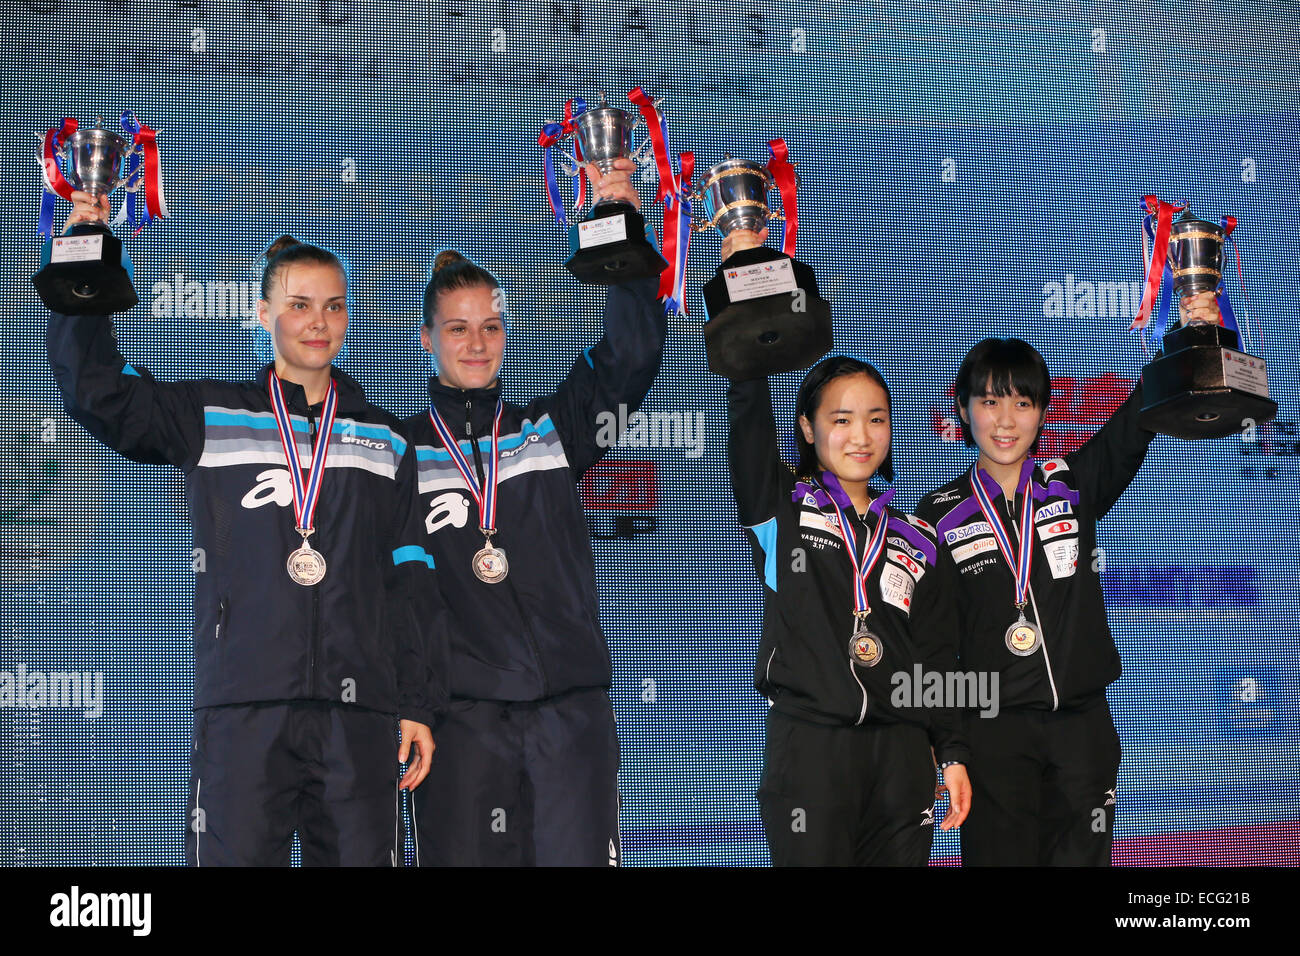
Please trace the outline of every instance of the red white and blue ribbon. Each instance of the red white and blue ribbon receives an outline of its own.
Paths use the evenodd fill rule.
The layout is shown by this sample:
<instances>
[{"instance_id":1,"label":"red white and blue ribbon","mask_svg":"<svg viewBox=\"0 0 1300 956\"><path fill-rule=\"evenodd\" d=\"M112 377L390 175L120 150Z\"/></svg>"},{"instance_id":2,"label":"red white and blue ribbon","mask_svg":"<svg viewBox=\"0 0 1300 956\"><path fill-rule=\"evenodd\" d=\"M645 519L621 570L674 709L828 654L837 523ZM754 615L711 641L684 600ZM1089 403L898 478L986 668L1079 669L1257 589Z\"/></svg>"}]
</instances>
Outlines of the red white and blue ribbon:
<instances>
[{"instance_id":1,"label":"red white and blue ribbon","mask_svg":"<svg viewBox=\"0 0 1300 956\"><path fill-rule=\"evenodd\" d=\"M976 467L971 471L971 483L975 497L1015 578L1016 606L1022 610L1027 601L1033 553L1033 536L1032 513L1034 501L1031 491L1032 469L1026 469L1022 485L1017 489L1023 496L1022 514L1018 531L1019 539L1018 553L1012 545L1006 528L996 507L979 477L980 468Z\"/></svg>"},{"instance_id":2,"label":"red white and blue ribbon","mask_svg":"<svg viewBox=\"0 0 1300 956\"><path fill-rule=\"evenodd\" d=\"M48 129L43 136L38 136L40 144L36 158L41 169L43 186L37 233L42 237L50 238L52 234L54 202L57 197L70 201L73 188L64 176L59 163L60 156L65 148L69 139L77 131L78 121L71 117L63 119L58 127Z\"/></svg>"},{"instance_id":3,"label":"red white and blue ribbon","mask_svg":"<svg viewBox=\"0 0 1300 956\"><path fill-rule=\"evenodd\" d=\"M298 449L278 375L271 369L269 376L269 390L272 407L290 471L296 530L305 535L313 530L314 512L319 498L337 404L337 389L332 379L322 410L317 440L306 481L304 481Z\"/></svg>"},{"instance_id":4,"label":"red white and blue ribbon","mask_svg":"<svg viewBox=\"0 0 1300 956\"><path fill-rule=\"evenodd\" d=\"M794 168L788 158L788 148L783 137L769 141L770 160L767 167L771 174L780 194L784 216L784 227L782 245L782 253L794 257L798 225L797 182Z\"/></svg>"},{"instance_id":5,"label":"red white and blue ribbon","mask_svg":"<svg viewBox=\"0 0 1300 956\"><path fill-rule=\"evenodd\" d=\"M163 185L156 141L157 131L138 121L132 112L126 110L121 117L122 128L132 136L133 143L136 148L132 150L128 174L127 215L128 221L133 225L139 224L137 230L155 219L170 218ZM144 189L145 208L143 215L137 218L135 204L135 192ZM131 182L133 178L139 176L142 171L143 180Z\"/></svg>"},{"instance_id":6,"label":"red white and blue ribbon","mask_svg":"<svg viewBox=\"0 0 1300 956\"><path fill-rule=\"evenodd\" d=\"M1225 279L1221 277L1219 285L1216 290L1216 298L1223 325L1237 333L1238 349L1246 352L1246 340L1243 333L1248 330L1248 312L1243 315L1243 322L1239 324L1230 300ZM1237 219L1233 216L1223 216L1219 222L1224 231L1225 243L1231 242L1235 254L1240 287L1242 292L1244 306L1246 305L1244 283L1241 267L1241 258L1236 242L1232 235L1237 225Z\"/></svg>"},{"instance_id":7,"label":"red white and blue ribbon","mask_svg":"<svg viewBox=\"0 0 1300 956\"><path fill-rule=\"evenodd\" d=\"M1129 331L1145 329L1150 322L1151 314L1156 305L1156 297L1164 285L1164 295L1161 300L1156 332L1157 337L1162 336L1172 296L1172 273L1169 263L1169 241L1174 213L1183 211L1187 206L1160 201L1155 194L1142 197L1143 206L1147 212L1143 222L1143 245L1147 271L1143 295L1138 311L1129 327ZM1151 244L1148 256L1148 240Z\"/></svg>"},{"instance_id":8,"label":"red white and blue ribbon","mask_svg":"<svg viewBox=\"0 0 1300 956\"><path fill-rule=\"evenodd\" d=\"M476 473L446 424L435 408L430 407L429 418L478 507L480 516L480 531L489 536L495 533L499 447L499 432L504 403L498 398L492 429L490 456L485 465L485 476L483 486L479 483Z\"/></svg>"},{"instance_id":9,"label":"red white and blue ribbon","mask_svg":"<svg viewBox=\"0 0 1300 956\"><path fill-rule=\"evenodd\" d=\"M563 228L568 227L563 200L559 190L552 151L565 137L573 134L577 128L576 120L586 109L585 99L573 98L566 102L564 122L545 124L538 136L538 144L543 149L543 168L549 204L558 224ZM581 208L586 198L586 174L580 165L573 175L574 198L574 210ZM574 136L574 157L581 165L582 159L581 146Z\"/></svg>"},{"instance_id":10,"label":"red white and blue ribbon","mask_svg":"<svg viewBox=\"0 0 1300 956\"><path fill-rule=\"evenodd\" d=\"M872 510L878 509L877 523L861 561L857 555L856 535L847 514L832 494L828 496L836 512L840 531L854 572L855 614L860 616L870 612L870 608L867 593L867 579L885 549L888 516L885 507L894 494L894 488L889 488L882 492L872 503Z\"/></svg>"},{"instance_id":11,"label":"red white and blue ribbon","mask_svg":"<svg viewBox=\"0 0 1300 956\"><path fill-rule=\"evenodd\" d=\"M693 208L691 200L691 184L694 162L693 152L687 151L679 155L680 176L674 178L675 191L664 196L663 252L670 265L661 275L658 295L664 299L666 314L686 315L684 284L693 219Z\"/></svg>"}]
</instances>

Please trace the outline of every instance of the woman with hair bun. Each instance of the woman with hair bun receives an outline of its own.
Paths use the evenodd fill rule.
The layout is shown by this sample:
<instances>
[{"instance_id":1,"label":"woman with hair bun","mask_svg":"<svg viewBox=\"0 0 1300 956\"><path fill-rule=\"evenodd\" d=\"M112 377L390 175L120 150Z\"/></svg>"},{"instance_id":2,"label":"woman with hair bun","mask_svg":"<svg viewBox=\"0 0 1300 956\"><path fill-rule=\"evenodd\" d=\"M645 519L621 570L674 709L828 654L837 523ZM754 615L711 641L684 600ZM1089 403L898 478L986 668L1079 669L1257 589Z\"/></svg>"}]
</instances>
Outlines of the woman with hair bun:
<instances>
[{"instance_id":1,"label":"woman with hair bun","mask_svg":"<svg viewBox=\"0 0 1300 956\"><path fill-rule=\"evenodd\" d=\"M420 546L413 457L396 418L367 402L359 384L331 364L342 346L348 322L346 274L334 253L284 236L267 249L257 318L273 339L275 358L250 382L193 380L164 383L120 356L107 315L50 316L47 341L50 362L68 413L95 438L134 462L171 464L183 470L195 547L205 555L206 568L195 579L195 708L186 850L191 865L288 865L294 833L298 831L304 865L394 865L398 860L398 787L415 788L427 773L434 744L429 729L441 708L445 674L443 620L427 556ZM70 223L107 219L108 201L76 192ZM398 761L412 760L399 782Z\"/></svg>"},{"instance_id":2,"label":"woman with hair bun","mask_svg":"<svg viewBox=\"0 0 1300 956\"><path fill-rule=\"evenodd\" d=\"M618 745L610 700L611 660L599 621L593 554L576 483L608 450L597 440L602 413L638 410L660 366L666 331L665 309L657 300L657 278L608 287L602 340L581 353L555 391L520 406L502 399L500 373L508 333L500 286L493 274L451 250L438 255L424 298L423 346L436 358L437 375L429 380L430 409L405 422L417 453L418 480L427 536L423 547L434 556L442 597L450 611L450 706L437 730L439 747L427 784L413 796L418 856L423 865L617 865L620 860L617 783ZM629 177L634 164L622 159L608 175L588 166L597 197L641 204Z\"/></svg>"}]
</instances>

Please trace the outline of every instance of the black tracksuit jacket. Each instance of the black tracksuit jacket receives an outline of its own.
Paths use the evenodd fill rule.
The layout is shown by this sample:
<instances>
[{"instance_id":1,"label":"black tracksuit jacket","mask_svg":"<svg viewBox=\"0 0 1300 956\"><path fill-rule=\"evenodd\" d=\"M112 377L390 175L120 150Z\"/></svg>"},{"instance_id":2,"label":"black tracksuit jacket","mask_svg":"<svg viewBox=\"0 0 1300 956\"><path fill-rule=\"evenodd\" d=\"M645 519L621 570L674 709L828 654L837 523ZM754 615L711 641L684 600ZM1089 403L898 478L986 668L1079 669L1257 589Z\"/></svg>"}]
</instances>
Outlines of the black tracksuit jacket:
<instances>
[{"instance_id":1,"label":"black tracksuit jacket","mask_svg":"<svg viewBox=\"0 0 1300 956\"><path fill-rule=\"evenodd\" d=\"M621 404L630 414L639 408L660 367L667 326L664 310L657 298L657 279L645 279L607 288L603 338L580 355L555 392L521 405L505 403L499 434L500 455L495 546L506 552L509 568L506 579L492 585L478 580L471 569L471 557L484 546L477 506L425 410L404 422L416 454L422 523L421 545L435 560L439 587L450 616L450 688L452 698L533 702L580 688L610 686L611 658L600 624L593 551L576 483L609 449L598 444L602 415L617 415ZM482 481L500 387L464 390L429 381L429 397Z\"/></svg>"},{"instance_id":2,"label":"black tracksuit jacket","mask_svg":"<svg viewBox=\"0 0 1300 956\"><path fill-rule=\"evenodd\" d=\"M446 703L445 619L437 602L430 559L422 550L414 482L414 456L396 418L368 403L358 383L337 368L331 372L339 395L311 544L328 562L323 581L307 588L289 579L285 560L298 546L287 465L268 391L269 364L250 382L199 380L164 383L125 362L118 350L108 316L53 314L48 321L47 345L50 362L68 413L100 441L134 462L173 465L183 470L195 548L202 549L205 567L195 584L195 707L273 701L318 700L347 703L433 725ZM320 406L308 409L302 386L281 382L303 464L311 462Z\"/></svg>"},{"instance_id":3,"label":"black tracksuit jacket","mask_svg":"<svg viewBox=\"0 0 1300 956\"><path fill-rule=\"evenodd\" d=\"M854 630L854 576L827 492L844 496L841 503L854 525L859 549L864 552L880 515L875 505L864 524L832 475L823 472L818 484L799 480L781 460L767 379L758 379L729 385L729 466L739 519L751 544L756 572L764 583L764 615L754 683L776 710L809 721L833 725L910 722L927 728L938 762L968 760L968 751L955 710L894 704L895 674L914 675L918 662L925 672L945 672L953 669L951 623L941 612L952 610L939 600L933 570L936 554L934 531L927 524L886 505L886 549L868 578L869 626L885 646L880 663L869 668L850 662L850 640Z\"/></svg>"},{"instance_id":4,"label":"black tracksuit jacket","mask_svg":"<svg viewBox=\"0 0 1300 956\"><path fill-rule=\"evenodd\" d=\"M1015 655L1005 646L1005 630L1017 619L1014 578L983 516L971 486L971 469L922 498L916 513L937 529L940 555L939 577L945 597L955 603L960 617L957 648L963 668L999 673L1001 710L1019 708L1057 710L1088 702L1121 675L1121 663L1107 620L1099 572L1096 523L1108 513L1140 469L1154 434L1138 426L1142 389L1140 383L1100 430L1074 453L1035 465L1031 459L1023 467L1032 473L1035 544L1026 617L1039 625L1041 647L1027 658ZM999 485L981 471L988 492L1015 546L1023 496L1007 502Z\"/></svg>"}]
</instances>

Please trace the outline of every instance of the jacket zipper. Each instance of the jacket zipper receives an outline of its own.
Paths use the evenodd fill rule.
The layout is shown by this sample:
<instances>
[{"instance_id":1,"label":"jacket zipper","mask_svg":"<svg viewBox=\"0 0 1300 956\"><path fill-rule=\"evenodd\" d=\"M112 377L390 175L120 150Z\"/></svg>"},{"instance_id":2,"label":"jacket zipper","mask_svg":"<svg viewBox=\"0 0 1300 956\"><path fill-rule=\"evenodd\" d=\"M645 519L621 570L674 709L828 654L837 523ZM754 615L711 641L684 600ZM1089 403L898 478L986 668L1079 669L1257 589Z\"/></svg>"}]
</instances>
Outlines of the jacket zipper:
<instances>
[{"instance_id":1,"label":"jacket zipper","mask_svg":"<svg viewBox=\"0 0 1300 956\"><path fill-rule=\"evenodd\" d=\"M320 605L319 584L310 587L312 606L310 624L308 687L308 698L317 697L316 662L319 651L320 636L319 629L319 611ZM312 409L308 405L307 414L311 452L314 457L316 445L318 439L316 419Z\"/></svg>"},{"instance_id":2,"label":"jacket zipper","mask_svg":"<svg viewBox=\"0 0 1300 956\"><path fill-rule=\"evenodd\" d=\"M214 639L220 640L220 632L225 619L227 608L225 599L224 598L219 601L219 612Z\"/></svg>"},{"instance_id":3,"label":"jacket zipper","mask_svg":"<svg viewBox=\"0 0 1300 956\"><path fill-rule=\"evenodd\" d=\"M514 582L507 576L505 583L522 625L525 638L538 670L544 696L549 696L549 683L535 639L522 603L514 586ZM471 445L480 484L483 488L485 476L481 453L472 429L472 401L467 394L465 402L465 412L466 416L465 429L466 437Z\"/></svg>"},{"instance_id":4,"label":"jacket zipper","mask_svg":"<svg viewBox=\"0 0 1300 956\"><path fill-rule=\"evenodd\" d=\"M1059 706L1059 696L1055 683L1047 647L1044 629L1041 622L1041 618L1032 587L1031 583L1028 588L1028 593L1039 635L1039 639L1042 643L1042 651L1053 700L1052 710L1056 711ZM1008 513L1014 528L1014 508L1012 502L1007 502ZM1022 529L1022 533L1027 532L1032 536L1033 530L1032 526L1028 529ZM1032 493L1032 476L1028 488L1026 493Z\"/></svg>"}]
</instances>

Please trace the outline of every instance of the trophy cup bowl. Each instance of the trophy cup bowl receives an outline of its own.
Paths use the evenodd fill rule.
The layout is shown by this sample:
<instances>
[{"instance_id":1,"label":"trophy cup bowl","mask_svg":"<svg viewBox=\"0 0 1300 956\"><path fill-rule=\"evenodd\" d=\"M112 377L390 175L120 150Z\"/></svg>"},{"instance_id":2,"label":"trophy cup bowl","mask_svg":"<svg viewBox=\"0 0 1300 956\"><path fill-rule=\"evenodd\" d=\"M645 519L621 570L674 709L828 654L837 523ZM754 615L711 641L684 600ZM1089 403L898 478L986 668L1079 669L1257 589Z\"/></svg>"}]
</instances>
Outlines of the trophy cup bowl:
<instances>
[{"instance_id":1,"label":"trophy cup bowl","mask_svg":"<svg viewBox=\"0 0 1300 956\"><path fill-rule=\"evenodd\" d=\"M46 241L42 253L42 268L33 276L32 281L43 303L53 312L63 314L110 314L128 310L139 302L126 266L122 243L104 223L76 223L65 235ZM103 127L101 119L94 127L80 128L71 136L61 152L67 164L64 175L74 190L87 192L97 199L110 193L125 183L123 164L133 147L126 139Z\"/></svg>"},{"instance_id":2,"label":"trophy cup bowl","mask_svg":"<svg viewBox=\"0 0 1300 956\"><path fill-rule=\"evenodd\" d=\"M707 314L704 333L709 369L716 374L738 381L807 368L834 346L830 306L820 295L812 268L773 247L761 246L734 252L704 285L703 296ZM783 219L783 214L772 211L766 200L774 182L769 168L756 162L729 157L710 168L702 181L699 195L705 218L702 229L715 228L725 237L737 230L761 231L770 221Z\"/></svg>"},{"instance_id":3,"label":"trophy cup bowl","mask_svg":"<svg viewBox=\"0 0 1300 956\"><path fill-rule=\"evenodd\" d=\"M1250 423L1260 424L1275 419L1278 407L1269 395L1265 361L1239 350L1238 334L1228 328L1205 321L1181 325L1163 336L1161 354L1148 365L1143 375L1144 402L1139 423L1146 429L1188 440L1225 437L1240 432ZM1220 225L1198 219L1188 210L1171 228L1170 243L1175 289L1182 297L1218 289L1221 279L1223 245L1227 234Z\"/></svg>"},{"instance_id":4,"label":"trophy cup bowl","mask_svg":"<svg viewBox=\"0 0 1300 956\"><path fill-rule=\"evenodd\" d=\"M604 199L595 203L587 219L570 227L569 234L571 257L564 265L580 281L590 284L609 285L636 279L658 276L668 265L648 237L644 216L631 202ZM600 104L584 111L575 118L574 138L583 159L607 175L613 170L615 161L623 157L638 160L649 140L636 150L633 146L634 132L641 118L609 105L602 94ZM576 158L565 154L573 163L575 171L578 164Z\"/></svg>"}]
</instances>

